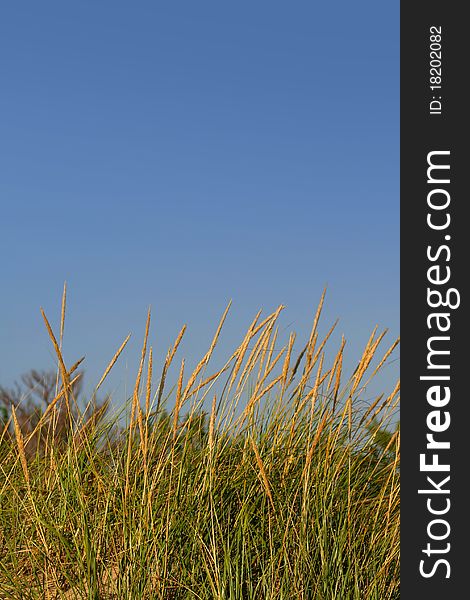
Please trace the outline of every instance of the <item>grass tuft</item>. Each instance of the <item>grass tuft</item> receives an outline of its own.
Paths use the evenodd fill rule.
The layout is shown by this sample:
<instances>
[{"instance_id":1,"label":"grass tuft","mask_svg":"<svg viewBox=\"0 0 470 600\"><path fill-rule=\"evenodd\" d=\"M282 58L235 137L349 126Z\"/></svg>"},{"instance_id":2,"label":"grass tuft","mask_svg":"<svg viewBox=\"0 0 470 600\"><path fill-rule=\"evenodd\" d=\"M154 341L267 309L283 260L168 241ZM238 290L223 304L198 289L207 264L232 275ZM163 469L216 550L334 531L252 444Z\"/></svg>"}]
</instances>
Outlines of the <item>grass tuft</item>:
<instances>
[{"instance_id":1,"label":"grass tuft","mask_svg":"<svg viewBox=\"0 0 470 600\"><path fill-rule=\"evenodd\" d=\"M153 384L153 353L148 344L150 317L149 309L135 387L125 409L131 413L127 427L119 426L119 415L102 417L107 406L102 405L100 413L78 412L71 376L78 364L67 370L62 353L66 290L65 286L58 341L43 310L42 315L59 362L55 399L41 415L34 429L23 432L14 405L0 439L0 597L14 600L53 599L217 599L394 600L399 598L399 428L393 429L399 402L399 386L366 405L362 398L367 384L386 366L398 342L394 342L382 355L379 350L385 334L373 331L351 377L344 380L345 339L329 366L325 349L335 324L321 340L318 326L324 299L323 294L306 345L297 351L293 333L284 347L279 347L277 325L282 306L261 321L259 312L222 368L207 372L230 307L225 310L209 348L192 373L186 373L183 358L175 386L165 395L166 378L185 331L185 326L168 352L159 381ZM54 443L56 407L64 399L68 407L67 436L63 444ZM94 391L100 388L127 344L128 336L111 360ZM24 452L33 437L42 443L41 452Z\"/></svg>"}]
</instances>

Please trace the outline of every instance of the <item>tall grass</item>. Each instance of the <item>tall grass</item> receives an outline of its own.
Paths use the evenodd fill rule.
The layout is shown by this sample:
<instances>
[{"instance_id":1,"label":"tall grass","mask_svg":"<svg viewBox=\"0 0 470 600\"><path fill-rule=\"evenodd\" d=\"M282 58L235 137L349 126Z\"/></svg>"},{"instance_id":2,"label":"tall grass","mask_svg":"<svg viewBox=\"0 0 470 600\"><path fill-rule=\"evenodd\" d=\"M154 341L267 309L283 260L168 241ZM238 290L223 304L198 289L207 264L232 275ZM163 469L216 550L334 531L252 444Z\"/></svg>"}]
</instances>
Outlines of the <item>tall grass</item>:
<instances>
[{"instance_id":1,"label":"tall grass","mask_svg":"<svg viewBox=\"0 0 470 600\"><path fill-rule=\"evenodd\" d=\"M399 597L399 430L389 434L386 428L397 411L399 387L365 407L361 400L365 384L385 365L397 343L380 355L383 335L374 330L352 376L343 382L344 339L331 365L326 365L325 347L332 330L321 340L318 329L322 297L306 347L296 351L294 334L283 348L278 345L277 324L282 307L262 320L259 312L238 346L221 369L211 373L209 365L228 311L224 314L210 346L192 373L187 374L182 360L174 387L166 391L167 376L184 332L184 327L168 352L157 386L153 389L153 349L148 347L149 313L135 386L127 407L128 427L119 429L116 418L99 421L73 409L73 369L67 369L62 356L63 315L58 342L44 313L44 319L59 362L57 397L42 416L35 431L24 435L16 419L14 406L1 438L0 525L0 597L22 600L43 598L128 599L394 599ZM65 445L54 443L54 426L60 403L66 403L70 432ZM25 452L34 439L47 440L32 455ZM110 362L105 378L123 350L126 340Z\"/></svg>"}]
</instances>

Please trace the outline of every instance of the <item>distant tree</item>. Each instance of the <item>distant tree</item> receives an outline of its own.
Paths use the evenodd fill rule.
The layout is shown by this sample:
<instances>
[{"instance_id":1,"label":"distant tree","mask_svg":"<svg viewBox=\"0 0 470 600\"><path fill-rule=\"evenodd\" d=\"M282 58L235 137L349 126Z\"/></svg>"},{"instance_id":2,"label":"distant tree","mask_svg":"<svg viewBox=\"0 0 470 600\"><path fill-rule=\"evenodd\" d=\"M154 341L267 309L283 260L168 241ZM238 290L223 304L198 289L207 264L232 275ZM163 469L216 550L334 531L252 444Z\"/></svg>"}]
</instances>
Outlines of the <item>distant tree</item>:
<instances>
[{"instance_id":1,"label":"distant tree","mask_svg":"<svg viewBox=\"0 0 470 600\"><path fill-rule=\"evenodd\" d=\"M395 455L395 449L393 444L391 443L394 436L400 429L400 421L397 422L393 431L391 431L380 425L375 418L367 427L367 429L373 438L373 452L376 457L378 457L386 451L388 458L393 458Z\"/></svg>"},{"instance_id":2,"label":"distant tree","mask_svg":"<svg viewBox=\"0 0 470 600\"><path fill-rule=\"evenodd\" d=\"M0 427L3 431L4 426L5 427L8 420L8 412L5 406L0 406Z\"/></svg>"},{"instance_id":3,"label":"distant tree","mask_svg":"<svg viewBox=\"0 0 470 600\"><path fill-rule=\"evenodd\" d=\"M188 443L193 450L200 450L206 447L208 438L209 424L208 414L204 411L201 411L194 414L189 414L185 416L180 425L180 427L184 433L181 443Z\"/></svg>"},{"instance_id":4,"label":"distant tree","mask_svg":"<svg viewBox=\"0 0 470 600\"><path fill-rule=\"evenodd\" d=\"M57 374L51 371L38 371L33 369L21 376L21 384L16 382L12 388L0 386L0 423L3 431L8 422L8 435L13 436L13 425L11 417L11 407L14 406L17 419L22 435L26 437L34 431L46 409L56 397L57 381ZM56 419L54 429L54 442L60 443L66 440L70 432L69 416L65 398L61 397L56 403ZM83 422L95 423L103 417L108 407L108 399L100 403L95 402L82 413ZM43 448L47 431L47 427L41 432L36 432L25 449L27 454L31 455ZM83 371L71 386L70 395L75 401L71 402L70 410L73 417L77 417L77 402L82 389Z\"/></svg>"}]
</instances>

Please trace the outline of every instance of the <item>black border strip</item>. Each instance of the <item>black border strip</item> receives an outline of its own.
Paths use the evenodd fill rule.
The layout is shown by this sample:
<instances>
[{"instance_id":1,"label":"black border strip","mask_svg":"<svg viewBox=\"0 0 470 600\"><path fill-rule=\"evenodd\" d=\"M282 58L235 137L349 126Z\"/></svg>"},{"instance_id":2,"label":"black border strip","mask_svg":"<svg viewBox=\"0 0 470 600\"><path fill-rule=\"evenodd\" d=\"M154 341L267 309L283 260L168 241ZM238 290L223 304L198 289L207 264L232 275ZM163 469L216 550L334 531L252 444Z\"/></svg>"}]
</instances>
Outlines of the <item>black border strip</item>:
<instances>
[{"instance_id":1,"label":"black border strip","mask_svg":"<svg viewBox=\"0 0 470 600\"><path fill-rule=\"evenodd\" d=\"M470 569L468 562L470 535L466 510L470 503L468 487L470 450L470 387L465 380L470 374L470 340L468 320L465 314L468 282L467 241L470 237L464 215L470 198L463 185L467 174L465 139L469 135L464 84L468 77L468 29L463 16L464 3L431 1L423 2L401 2L401 79L400 83L401 119L401 183L401 371L402 391L401 412L402 448L401 477L401 596L404 600L422 598L428 600L470 597L466 582Z\"/></svg>"}]
</instances>

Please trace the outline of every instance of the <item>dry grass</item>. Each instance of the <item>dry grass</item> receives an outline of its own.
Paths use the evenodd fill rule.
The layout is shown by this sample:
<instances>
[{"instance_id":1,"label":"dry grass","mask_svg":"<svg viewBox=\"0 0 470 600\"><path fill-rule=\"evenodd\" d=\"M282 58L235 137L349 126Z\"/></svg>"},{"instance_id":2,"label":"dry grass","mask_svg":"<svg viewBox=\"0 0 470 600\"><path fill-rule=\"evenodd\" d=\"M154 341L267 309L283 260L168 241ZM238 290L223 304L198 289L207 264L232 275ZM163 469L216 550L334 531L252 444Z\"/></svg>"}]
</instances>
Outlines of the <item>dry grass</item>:
<instances>
[{"instance_id":1,"label":"dry grass","mask_svg":"<svg viewBox=\"0 0 470 600\"><path fill-rule=\"evenodd\" d=\"M186 328L168 351L158 386L152 392L153 354L148 345L150 318L148 314L138 372L130 403L130 418L127 430L118 429L115 420L98 421L72 410L74 403L72 368L67 370L62 353L65 307L65 288L58 342L44 312L43 316L59 364L56 397L33 430L24 436L12 407L12 435L3 435L0 443L2 480L0 486L0 597L25 600L42 598L269 599L392 599L399 598L399 430L387 433L397 411L399 387L361 410L364 385L385 366L397 344L378 354L385 335L374 330L351 378L343 382L344 339L330 367L326 366L325 347L334 327L321 340L318 329L324 295L320 302L306 346L296 355L294 335L279 349L277 325L282 306L261 321L259 312L238 346L221 369L207 373L229 309L224 312L209 348L192 373L186 374L182 360L171 412L166 412L172 396L164 399L165 382ZM61 449L50 439L44 452L28 458L23 449L35 435L53 431L58 398L64 398L69 408L69 442ZM127 337L111 360L96 388L100 387L127 344Z\"/></svg>"}]
</instances>

